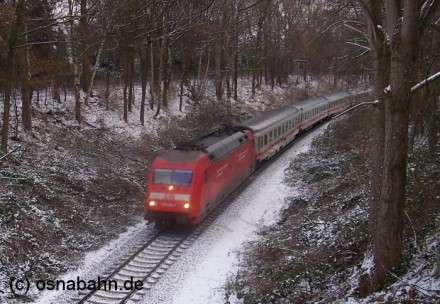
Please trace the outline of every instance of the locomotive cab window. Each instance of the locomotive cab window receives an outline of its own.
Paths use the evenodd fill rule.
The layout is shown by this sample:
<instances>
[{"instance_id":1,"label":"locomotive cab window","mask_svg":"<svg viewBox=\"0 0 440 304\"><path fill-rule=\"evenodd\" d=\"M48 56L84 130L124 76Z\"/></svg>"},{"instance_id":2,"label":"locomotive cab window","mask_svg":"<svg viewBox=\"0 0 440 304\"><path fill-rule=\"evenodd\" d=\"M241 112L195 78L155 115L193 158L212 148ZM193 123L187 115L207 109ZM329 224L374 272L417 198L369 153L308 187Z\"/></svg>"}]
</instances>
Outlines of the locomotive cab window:
<instances>
[{"instance_id":1,"label":"locomotive cab window","mask_svg":"<svg viewBox=\"0 0 440 304\"><path fill-rule=\"evenodd\" d=\"M167 184L187 186L190 185L192 178L192 171L190 170L183 170L161 169L155 169L153 177L153 183L156 184Z\"/></svg>"},{"instance_id":2,"label":"locomotive cab window","mask_svg":"<svg viewBox=\"0 0 440 304\"><path fill-rule=\"evenodd\" d=\"M172 184L177 185L181 185L186 186L190 185L192 178L192 171L190 170L174 170L172 180Z\"/></svg>"},{"instance_id":3,"label":"locomotive cab window","mask_svg":"<svg viewBox=\"0 0 440 304\"><path fill-rule=\"evenodd\" d=\"M172 174L172 170L170 169L155 169L154 172L153 180L154 184L170 184L171 182Z\"/></svg>"}]
</instances>

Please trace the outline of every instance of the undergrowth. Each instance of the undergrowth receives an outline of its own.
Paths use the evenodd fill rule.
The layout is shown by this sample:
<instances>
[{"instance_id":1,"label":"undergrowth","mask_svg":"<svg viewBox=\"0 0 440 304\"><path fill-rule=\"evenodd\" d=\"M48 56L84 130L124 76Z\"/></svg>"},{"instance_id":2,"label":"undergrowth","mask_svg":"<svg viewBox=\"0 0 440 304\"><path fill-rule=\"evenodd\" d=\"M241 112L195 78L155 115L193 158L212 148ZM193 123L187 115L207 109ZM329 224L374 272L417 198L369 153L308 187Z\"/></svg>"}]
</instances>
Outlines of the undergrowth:
<instances>
[{"instance_id":1,"label":"undergrowth","mask_svg":"<svg viewBox=\"0 0 440 304\"><path fill-rule=\"evenodd\" d=\"M226 290L226 303L316 303L347 302L351 299L359 299L358 280L363 265L371 254L371 228L369 222L370 161L369 156L372 146L372 137L367 110L360 110L347 118L331 124L323 135L315 139L310 150L296 158L286 171L286 183L303 190L306 195L289 197L287 208L283 211L277 224L262 231L258 240L248 244L240 255L240 265L238 273L229 279ZM437 253L425 239L430 235L438 238L440 190L438 185L440 168L439 149L428 155L426 146L422 141L415 145L410 154L407 194L408 198L405 210L404 255L401 265L393 270L384 289L388 289L413 267L416 259L421 257L429 267L434 267ZM396 292L394 298L380 292L364 300L365 304L377 301L393 303L405 300L428 302L436 298L435 290L414 292L410 295ZM408 283L392 287L396 290L406 290ZM431 248L422 254L427 245Z\"/></svg>"}]
</instances>

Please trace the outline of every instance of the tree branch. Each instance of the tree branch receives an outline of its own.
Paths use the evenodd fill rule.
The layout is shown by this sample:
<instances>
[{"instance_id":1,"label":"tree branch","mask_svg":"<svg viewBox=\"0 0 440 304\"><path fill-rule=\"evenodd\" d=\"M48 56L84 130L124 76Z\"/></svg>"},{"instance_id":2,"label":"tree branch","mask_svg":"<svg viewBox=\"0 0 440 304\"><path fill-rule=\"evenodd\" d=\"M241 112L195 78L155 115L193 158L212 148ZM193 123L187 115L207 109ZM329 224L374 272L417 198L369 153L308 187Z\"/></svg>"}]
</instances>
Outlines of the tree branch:
<instances>
[{"instance_id":1,"label":"tree branch","mask_svg":"<svg viewBox=\"0 0 440 304\"><path fill-rule=\"evenodd\" d=\"M435 74L425 79L417 84L411 88L411 92L413 92L413 93L419 90L429 83L436 80L440 79L440 71Z\"/></svg>"},{"instance_id":2,"label":"tree branch","mask_svg":"<svg viewBox=\"0 0 440 304\"><path fill-rule=\"evenodd\" d=\"M18 146L6 154L0 158L0 161L6 158L6 157L22 147L22 145L21 145L19 146Z\"/></svg>"}]
</instances>

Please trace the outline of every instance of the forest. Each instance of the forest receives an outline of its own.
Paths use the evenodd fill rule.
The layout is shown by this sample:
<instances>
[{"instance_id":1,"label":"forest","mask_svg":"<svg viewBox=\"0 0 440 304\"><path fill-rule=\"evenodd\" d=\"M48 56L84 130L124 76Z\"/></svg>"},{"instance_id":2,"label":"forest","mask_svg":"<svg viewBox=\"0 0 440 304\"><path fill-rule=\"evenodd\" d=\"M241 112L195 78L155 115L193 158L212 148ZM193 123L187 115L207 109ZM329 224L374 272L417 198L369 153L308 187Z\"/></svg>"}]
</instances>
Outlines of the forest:
<instances>
[{"instance_id":1,"label":"forest","mask_svg":"<svg viewBox=\"0 0 440 304\"><path fill-rule=\"evenodd\" d=\"M81 123L81 104L87 105L95 82L105 83L106 88L101 99L105 100L112 85L124 85L124 117L126 121L133 101L133 86L138 83L142 88L141 110L139 119L143 124L145 107L158 112L167 106L171 81L179 81L181 104L184 98L198 104L209 79L215 90L215 96L219 99L237 99L237 78L242 77L252 77L252 93L263 81L273 86L286 83L289 75L300 77L331 77L336 84L340 78L354 86L359 79L372 77L372 66L367 57L368 41L356 28L362 13L360 8L344 1L330 1L328 5L321 5L319 1L241 1L82 1L14 1L1 3L1 17L2 33L0 43L1 51L2 87L5 109L9 108L11 96L17 89L23 100L22 122L25 130L32 130L31 103L39 103L43 93L61 103L64 90L73 89L76 97L75 119ZM8 111L4 111L2 149L6 151ZM81 90L86 93L84 98L80 97Z\"/></svg>"},{"instance_id":2,"label":"forest","mask_svg":"<svg viewBox=\"0 0 440 304\"><path fill-rule=\"evenodd\" d=\"M146 113L153 112L152 120L168 109L173 93L178 98L180 112L189 104L193 109L225 104L229 121L232 106L240 101L238 93L241 79L250 80L250 95L257 94L263 85L275 89L282 86L305 84L301 99L314 96L311 86L312 81L325 81L329 88L353 88L369 85L380 104L371 111L372 117L370 121L375 147L370 155L371 175L369 182L371 245L374 257L374 271L364 274L359 281L361 294L367 295L381 287L389 275L388 270L400 265L403 257L407 194L409 153L420 138L425 138L428 155L434 156L438 154L440 133L440 1L434 0L354 0L350 1L328 0L92 0L0 0L0 41L1 161L6 163L9 155L19 147L22 135L38 133L33 124L35 115L41 115L43 104L52 103L64 104L69 95L74 97L73 118L78 126L85 125L82 112L95 100L109 111L114 111L110 98L111 93L120 87L123 93L117 109L126 123L133 117L144 126L151 124ZM140 100L135 99L135 89L140 88ZM139 112L132 111L135 103L139 105Z\"/></svg>"}]
</instances>

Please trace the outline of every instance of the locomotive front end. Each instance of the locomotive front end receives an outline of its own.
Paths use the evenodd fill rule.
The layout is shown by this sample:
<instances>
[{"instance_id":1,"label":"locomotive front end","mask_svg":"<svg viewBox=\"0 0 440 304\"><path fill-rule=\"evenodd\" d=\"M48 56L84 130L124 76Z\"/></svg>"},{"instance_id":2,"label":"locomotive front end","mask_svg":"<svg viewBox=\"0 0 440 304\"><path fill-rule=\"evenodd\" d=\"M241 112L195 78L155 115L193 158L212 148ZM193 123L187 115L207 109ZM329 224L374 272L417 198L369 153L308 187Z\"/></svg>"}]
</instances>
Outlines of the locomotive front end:
<instances>
[{"instance_id":1,"label":"locomotive front end","mask_svg":"<svg viewBox=\"0 0 440 304\"><path fill-rule=\"evenodd\" d=\"M145 217L147 220L154 221L156 225L171 224L184 224L196 222L200 197L198 190L197 155L190 155L199 153L193 153L174 150L166 154L158 157L152 163L145 200ZM182 159L182 155L187 157Z\"/></svg>"}]
</instances>

